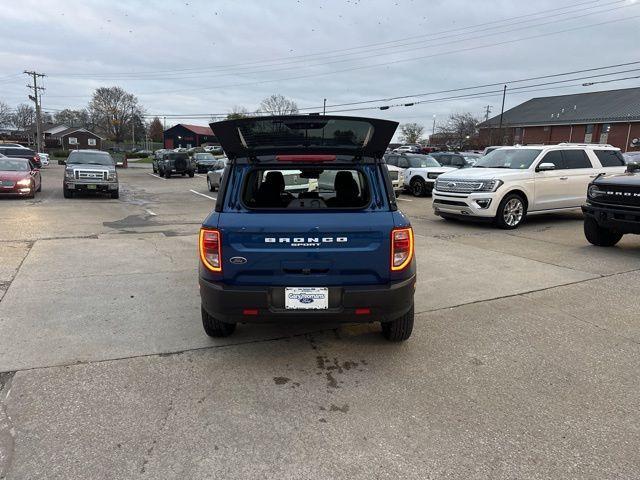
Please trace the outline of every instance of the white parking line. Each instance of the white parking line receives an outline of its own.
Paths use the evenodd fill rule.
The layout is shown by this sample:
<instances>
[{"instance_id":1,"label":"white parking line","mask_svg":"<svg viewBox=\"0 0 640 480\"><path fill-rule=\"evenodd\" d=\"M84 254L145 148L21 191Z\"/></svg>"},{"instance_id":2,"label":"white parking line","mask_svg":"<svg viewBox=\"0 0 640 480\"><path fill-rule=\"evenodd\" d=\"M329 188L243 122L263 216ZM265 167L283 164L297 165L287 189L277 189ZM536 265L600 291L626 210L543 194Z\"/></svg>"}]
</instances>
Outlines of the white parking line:
<instances>
[{"instance_id":1,"label":"white parking line","mask_svg":"<svg viewBox=\"0 0 640 480\"><path fill-rule=\"evenodd\" d=\"M410 202L414 200L408 199L397 197L396 200L404 201L408 201Z\"/></svg>"},{"instance_id":2,"label":"white parking line","mask_svg":"<svg viewBox=\"0 0 640 480\"><path fill-rule=\"evenodd\" d=\"M189 191L197 195L216 201L217 199L216 197L212 197L208 195L203 194L192 189L189 190Z\"/></svg>"},{"instance_id":3,"label":"white parking line","mask_svg":"<svg viewBox=\"0 0 640 480\"><path fill-rule=\"evenodd\" d=\"M166 178L160 177L160 176L153 173L147 172L147 174L160 179L165 180L166 180Z\"/></svg>"},{"instance_id":4,"label":"white parking line","mask_svg":"<svg viewBox=\"0 0 640 480\"><path fill-rule=\"evenodd\" d=\"M153 216L157 216L157 214L152 211L148 209L145 209L145 211L148 215Z\"/></svg>"},{"instance_id":5,"label":"white parking line","mask_svg":"<svg viewBox=\"0 0 640 480\"><path fill-rule=\"evenodd\" d=\"M206 175L196 173L195 175L199 177L205 178L208 176Z\"/></svg>"}]
</instances>

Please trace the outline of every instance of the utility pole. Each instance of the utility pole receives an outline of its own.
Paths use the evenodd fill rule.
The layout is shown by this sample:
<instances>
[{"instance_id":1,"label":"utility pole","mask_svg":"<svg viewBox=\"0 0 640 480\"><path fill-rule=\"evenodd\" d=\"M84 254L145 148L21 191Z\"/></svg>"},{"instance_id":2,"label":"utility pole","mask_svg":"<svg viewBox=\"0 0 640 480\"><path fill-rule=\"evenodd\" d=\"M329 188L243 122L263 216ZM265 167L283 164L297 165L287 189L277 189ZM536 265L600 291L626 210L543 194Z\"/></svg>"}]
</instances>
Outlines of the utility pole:
<instances>
[{"instance_id":1,"label":"utility pole","mask_svg":"<svg viewBox=\"0 0 640 480\"><path fill-rule=\"evenodd\" d=\"M324 97L323 108L323 115L327 114L326 113L326 103L327 99L325 98Z\"/></svg>"},{"instance_id":2,"label":"utility pole","mask_svg":"<svg viewBox=\"0 0 640 480\"><path fill-rule=\"evenodd\" d=\"M485 121L487 121L489 117L489 115L491 111L491 105L487 105L485 108Z\"/></svg>"},{"instance_id":3,"label":"utility pole","mask_svg":"<svg viewBox=\"0 0 640 480\"><path fill-rule=\"evenodd\" d=\"M504 145L504 137L502 132L503 120L504 109L505 99L506 95L507 85L504 85L502 103L500 118L499 123L500 141L500 145Z\"/></svg>"},{"instance_id":4,"label":"utility pole","mask_svg":"<svg viewBox=\"0 0 640 480\"><path fill-rule=\"evenodd\" d=\"M135 131L134 112L134 108L132 107L131 121L132 131L132 151L135 147Z\"/></svg>"},{"instance_id":5,"label":"utility pole","mask_svg":"<svg viewBox=\"0 0 640 480\"><path fill-rule=\"evenodd\" d=\"M36 71L24 71L24 73L32 77L33 85L26 85L29 89L33 90L33 94L27 97L35 103L36 123L36 146L37 152L42 152L42 142L41 131L42 127L41 122L41 97L40 92L45 90L44 88L37 85L37 79L45 77L45 74L34 72Z\"/></svg>"}]
</instances>

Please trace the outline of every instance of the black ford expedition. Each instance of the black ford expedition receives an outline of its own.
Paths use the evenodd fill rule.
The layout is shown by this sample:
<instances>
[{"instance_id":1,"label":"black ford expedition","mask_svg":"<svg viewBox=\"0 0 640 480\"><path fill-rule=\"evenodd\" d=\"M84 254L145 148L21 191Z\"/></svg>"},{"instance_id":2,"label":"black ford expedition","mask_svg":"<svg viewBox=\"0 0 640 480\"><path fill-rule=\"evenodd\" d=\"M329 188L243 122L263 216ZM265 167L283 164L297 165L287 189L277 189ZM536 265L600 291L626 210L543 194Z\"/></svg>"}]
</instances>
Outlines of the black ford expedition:
<instances>
[{"instance_id":1,"label":"black ford expedition","mask_svg":"<svg viewBox=\"0 0 640 480\"><path fill-rule=\"evenodd\" d=\"M591 243L598 246L612 246L619 242L624 234L640 234L640 164L629 164L625 174L603 175L596 178L588 187L586 204L582 206L584 217L584 232L587 240Z\"/></svg>"},{"instance_id":2,"label":"black ford expedition","mask_svg":"<svg viewBox=\"0 0 640 480\"><path fill-rule=\"evenodd\" d=\"M383 336L392 341L406 340L411 334L414 318L413 300L416 277L413 232L407 218L397 208L392 185L382 156L397 127L397 122L357 117L315 116L286 116L249 118L212 123L211 127L228 157L215 209L203 223L199 238L202 317L205 332L211 336L230 336L238 323L292 319L296 321L329 320L341 322L381 322Z\"/></svg>"}]
</instances>

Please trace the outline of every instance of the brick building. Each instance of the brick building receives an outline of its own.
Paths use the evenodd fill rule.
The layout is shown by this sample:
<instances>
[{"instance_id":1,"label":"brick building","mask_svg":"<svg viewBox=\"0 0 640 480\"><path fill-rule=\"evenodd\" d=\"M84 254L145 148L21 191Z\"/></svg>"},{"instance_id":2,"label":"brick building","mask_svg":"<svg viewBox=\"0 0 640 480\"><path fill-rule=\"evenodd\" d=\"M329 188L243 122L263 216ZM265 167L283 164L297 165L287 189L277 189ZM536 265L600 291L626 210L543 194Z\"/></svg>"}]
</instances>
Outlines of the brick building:
<instances>
[{"instance_id":1,"label":"brick building","mask_svg":"<svg viewBox=\"0 0 640 480\"><path fill-rule=\"evenodd\" d=\"M640 87L578 94L535 98L504 112L503 119L502 143L499 129L500 115L479 124L480 142L485 145L510 144L553 144L562 142L585 143L607 143L620 148L623 152L632 151L640 151Z\"/></svg>"},{"instance_id":2,"label":"brick building","mask_svg":"<svg viewBox=\"0 0 640 480\"><path fill-rule=\"evenodd\" d=\"M171 149L181 147L187 148L196 147L209 144L219 144L210 127L184 124L177 124L163 132L163 140L164 148Z\"/></svg>"},{"instance_id":3,"label":"brick building","mask_svg":"<svg viewBox=\"0 0 640 480\"><path fill-rule=\"evenodd\" d=\"M51 149L61 148L65 150L84 149L96 149L98 150L102 148L102 137L84 128L72 127L68 127L64 125L50 128L44 131L44 140L46 148Z\"/></svg>"}]
</instances>

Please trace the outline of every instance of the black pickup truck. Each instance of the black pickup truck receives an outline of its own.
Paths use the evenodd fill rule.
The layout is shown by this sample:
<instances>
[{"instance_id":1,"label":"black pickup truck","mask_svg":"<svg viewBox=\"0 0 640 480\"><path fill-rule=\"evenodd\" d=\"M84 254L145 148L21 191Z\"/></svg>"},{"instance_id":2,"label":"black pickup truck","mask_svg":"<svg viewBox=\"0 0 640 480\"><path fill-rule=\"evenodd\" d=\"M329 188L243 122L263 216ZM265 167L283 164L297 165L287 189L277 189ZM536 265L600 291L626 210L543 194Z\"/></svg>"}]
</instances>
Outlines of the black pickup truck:
<instances>
[{"instance_id":1,"label":"black pickup truck","mask_svg":"<svg viewBox=\"0 0 640 480\"><path fill-rule=\"evenodd\" d=\"M584 214L584 232L587 240L591 243L598 246L612 246L619 242L624 234L640 234L640 164L629 164L625 174L601 175L589 184L587 194L587 203L581 207Z\"/></svg>"}]
</instances>

